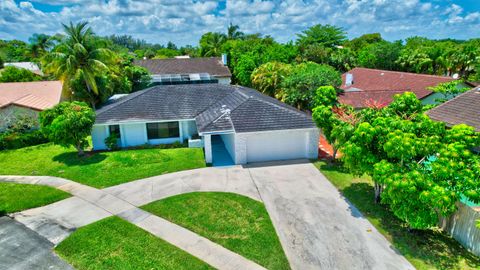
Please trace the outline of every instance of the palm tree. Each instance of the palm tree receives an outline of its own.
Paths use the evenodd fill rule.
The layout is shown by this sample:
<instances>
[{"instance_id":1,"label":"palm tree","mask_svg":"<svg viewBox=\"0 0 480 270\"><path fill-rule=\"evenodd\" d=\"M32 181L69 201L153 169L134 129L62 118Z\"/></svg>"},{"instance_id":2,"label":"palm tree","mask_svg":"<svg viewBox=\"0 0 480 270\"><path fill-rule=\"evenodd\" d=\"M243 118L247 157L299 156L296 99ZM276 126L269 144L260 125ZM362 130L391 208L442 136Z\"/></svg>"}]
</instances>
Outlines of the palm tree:
<instances>
[{"instance_id":1,"label":"palm tree","mask_svg":"<svg viewBox=\"0 0 480 270\"><path fill-rule=\"evenodd\" d=\"M82 22L75 25L71 21L69 26L62 24L66 33L64 41L52 52L44 59L46 71L53 74L64 83L64 92L70 97L74 94L70 84L76 79L80 79L85 84L88 96L91 96L90 103L95 108L95 98L100 95L98 87L95 78L100 75L109 70L107 64L111 63L115 59L113 54L110 50L103 48L99 48L98 44L95 42L91 28L87 26L88 22Z\"/></svg>"},{"instance_id":2,"label":"palm tree","mask_svg":"<svg viewBox=\"0 0 480 270\"><path fill-rule=\"evenodd\" d=\"M30 43L29 50L31 55L35 58L39 58L49 51L48 50L54 45L53 39L49 36L44 34L34 34L29 39Z\"/></svg>"},{"instance_id":3,"label":"palm tree","mask_svg":"<svg viewBox=\"0 0 480 270\"><path fill-rule=\"evenodd\" d=\"M200 42L201 52L202 56L220 56L222 47L223 45L226 41L226 37L224 34L216 32L208 32L201 37Z\"/></svg>"},{"instance_id":4,"label":"palm tree","mask_svg":"<svg viewBox=\"0 0 480 270\"><path fill-rule=\"evenodd\" d=\"M227 39L231 40L238 39L243 39L245 35L243 32L239 31L239 26L237 25L233 25L231 22L227 29Z\"/></svg>"}]
</instances>

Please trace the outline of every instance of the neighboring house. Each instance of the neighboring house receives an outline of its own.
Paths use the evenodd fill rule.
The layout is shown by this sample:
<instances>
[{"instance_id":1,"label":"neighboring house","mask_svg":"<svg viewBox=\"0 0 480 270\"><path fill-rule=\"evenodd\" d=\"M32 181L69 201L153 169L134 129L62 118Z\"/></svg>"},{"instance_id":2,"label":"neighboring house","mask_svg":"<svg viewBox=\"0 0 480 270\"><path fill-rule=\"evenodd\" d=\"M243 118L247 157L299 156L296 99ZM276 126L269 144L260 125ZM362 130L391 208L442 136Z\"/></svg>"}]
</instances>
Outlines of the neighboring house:
<instances>
[{"instance_id":1,"label":"neighboring house","mask_svg":"<svg viewBox=\"0 0 480 270\"><path fill-rule=\"evenodd\" d=\"M474 127L477 132L480 132L480 87L477 87L466 92L461 94L454 98L428 111L427 114L432 120L444 122L450 127L459 124L466 124Z\"/></svg>"},{"instance_id":2,"label":"neighboring house","mask_svg":"<svg viewBox=\"0 0 480 270\"><path fill-rule=\"evenodd\" d=\"M27 69L28 70L40 76L41 76L45 75L43 73L37 64L33 62L11 62L7 63L4 63L4 67L9 66L13 66L17 68Z\"/></svg>"},{"instance_id":3,"label":"neighboring house","mask_svg":"<svg viewBox=\"0 0 480 270\"><path fill-rule=\"evenodd\" d=\"M454 79L449 77L401 72L362 68L355 68L350 71L342 75L342 84L340 88L345 91L339 95L339 103L350 105L356 108L364 108L373 105L382 107L387 105L392 102L394 94L401 94L405 92L412 92L421 100L423 104L435 104L436 100L443 97L441 94L435 93L428 89L442 83L453 81Z\"/></svg>"},{"instance_id":4,"label":"neighboring house","mask_svg":"<svg viewBox=\"0 0 480 270\"><path fill-rule=\"evenodd\" d=\"M188 140L189 146L204 147L206 162L211 163L227 155L232 163L239 164L254 162L317 157L319 132L310 116L273 98L264 95L253 89L238 86L215 84L185 84L181 85L168 85L156 86L130 94L98 110L96 120L92 133L93 146L95 150L101 150L106 148L104 141L111 133L117 136L121 148L149 144L168 144Z\"/></svg>"},{"instance_id":5,"label":"neighboring house","mask_svg":"<svg viewBox=\"0 0 480 270\"><path fill-rule=\"evenodd\" d=\"M133 64L146 68L152 75L152 82L156 84L182 84L205 83L211 83L230 84L231 80L231 74L226 61L226 57L225 55L221 57L186 58L151 59L135 60Z\"/></svg>"},{"instance_id":6,"label":"neighboring house","mask_svg":"<svg viewBox=\"0 0 480 270\"><path fill-rule=\"evenodd\" d=\"M35 82L26 82L4 83L0 83L0 132L20 118L25 117L36 119L38 118L38 113L43 110L54 106L61 101L62 91L62 83L59 81L39 81Z\"/></svg>"}]
</instances>

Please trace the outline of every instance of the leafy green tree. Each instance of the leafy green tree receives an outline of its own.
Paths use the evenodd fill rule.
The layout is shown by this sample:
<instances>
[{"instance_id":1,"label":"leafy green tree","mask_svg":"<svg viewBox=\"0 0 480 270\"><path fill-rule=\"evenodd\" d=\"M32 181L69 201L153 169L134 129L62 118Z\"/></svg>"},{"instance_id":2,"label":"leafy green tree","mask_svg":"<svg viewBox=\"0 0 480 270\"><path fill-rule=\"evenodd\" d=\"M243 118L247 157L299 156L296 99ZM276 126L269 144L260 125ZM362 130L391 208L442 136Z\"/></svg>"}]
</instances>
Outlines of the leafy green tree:
<instances>
[{"instance_id":1,"label":"leafy green tree","mask_svg":"<svg viewBox=\"0 0 480 270\"><path fill-rule=\"evenodd\" d=\"M0 69L4 68L4 61L2 57L0 55Z\"/></svg>"},{"instance_id":2,"label":"leafy green tree","mask_svg":"<svg viewBox=\"0 0 480 270\"><path fill-rule=\"evenodd\" d=\"M401 42L392 42L383 41L368 45L362 48L358 53L358 65L362 67L379 69L392 70L398 70L397 60L400 54L402 47Z\"/></svg>"},{"instance_id":3,"label":"leafy green tree","mask_svg":"<svg viewBox=\"0 0 480 270\"><path fill-rule=\"evenodd\" d=\"M317 24L297 35L297 43L300 47L304 48L309 45L315 44L319 44L325 47L333 47L341 45L346 41L346 33L342 28L327 24L325 25Z\"/></svg>"},{"instance_id":4,"label":"leafy green tree","mask_svg":"<svg viewBox=\"0 0 480 270\"><path fill-rule=\"evenodd\" d=\"M172 58L176 56L180 55L180 52L176 50L165 48L163 48L156 51L155 58Z\"/></svg>"},{"instance_id":5,"label":"leafy green tree","mask_svg":"<svg viewBox=\"0 0 480 270\"><path fill-rule=\"evenodd\" d=\"M429 87L428 89L436 93L438 93L442 94L442 98L435 100L439 102L444 102L460 94L469 90L469 88L467 87L462 87L463 81L459 80L438 84L437 86L433 87Z\"/></svg>"},{"instance_id":6,"label":"leafy green tree","mask_svg":"<svg viewBox=\"0 0 480 270\"><path fill-rule=\"evenodd\" d=\"M291 63L298 54L297 47L292 44L279 44L269 37L264 38L252 37L247 37L243 40L229 40L224 44L223 49L228 55L229 59L229 66L233 76L233 83L237 83L244 86L251 86L251 74L256 68L265 63L275 61L285 63Z\"/></svg>"},{"instance_id":7,"label":"leafy green tree","mask_svg":"<svg viewBox=\"0 0 480 270\"><path fill-rule=\"evenodd\" d=\"M358 51L371 44L372 44L384 41L380 33L372 33L370 34L365 34L359 37L346 42L345 46L349 47L350 48L354 51Z\"/></svg>"},{"instance_id":8,"label":"leafy green tree","mask_svg":"<svg viewBox=\"0 0 480 270\"><path fill-rule=\"evenodd\" d=\"M79 157L84 155L84 148L89 144L87 139L91 132L95 119L95 113L86 103L74 101L75 102L63 102L50 109L48 109L40 113L40 119L41 129L53 143L66 147L74 146L78 152Z\"/></svg>"},{"instance_id":9,"label":"leafy green tree","mask_svg":"<svg viewBox=\"0 0 480 270\"><path fill-rule=\"evenodd\" d=\"M151 49L150 48L148 49L145 51L144 50L143 56L147 58L147 59L151 59L155 57L155 52Z\"/></svg>"},{"instance_id":10,"label":"leafy green tree","mask_svg":"<svg viewBox=\"0 0 480 270\"><path fill-rule=\"evenodd\" d=\"M330 66L326 65L321 65L311 62L306 62L293 66L291 73L283 81L281 86L285 93L284 98L285 102L302 110L311 110L315 105L314 103L316 91L320 86L331 86L338 87L341 83L341 77L340 73Z\"/></svg>"},{"instance_id":11,"label":"leafy green tree","mask_svg":"<svg viewBox=\"0 0 480 270\"><path fill-rule=\"evenodd\" d=\"M72 96L73 94L70 84L74 79L83 81L86 88L86 95L91 97L89 100L92 107L95 107L96 99L94 98L101 95L97 83L96 77L109 71L108 65L115 61L115 57L112 51L101 47L94 37L91 28L87 26L87 22L83 22L77 24L63 25L64 29L67 34L66 38L55 50L45 57L44 64L45 70L63 81L65 91L68 96Z\"/></svg>"},{"instance_id":12,"label":"leafy green tree","mask_svg":"<svg viewBox=\"0 0 480 270\"><path fill-rule=\"evenodd\" d=\"M6 66L0 73L0 82L26 82L39 81L43 79L41 77L26 69L21 68L17 68L13 66Z\"/></svg>"},{"instance_id":13,"label":"leafy green tree","mask_svg":"<svg viewBox=\"0 0 480 270\"><path fill-rule=\"evenodd\" d=\"M447 216L455 212L455 204L459 199L463 195L475 202L480 201L480 183L474 180L480 178L480 160L478 156L473 154L470 149L480 144L480 137L471 126L461 125L446 130L445 124L432 121L423 112L424 108L413 93L406 93L402 95L396 95L393 102L388 106L382 109L366 109L360 112L360 122L356 123L350 137L345 144L341 147L344 163L350 170L359 174L369 174L375 182L375 201L387 204L394 214L408 224L412 229L425 229L437 225L439 216Z\"/></svg>"},{"instance_id":14,"label":"leafy green tree","mask_svg":"<svg viewBox=\"0 0 480 270\"><path fill-rule=\"evenodd\" d=\"M202 56L220 56L222 52L222 47L226 41L227 39L225 35L221 33L213 32L209 32L202 35L202 36L200 40L200 51Z\"/></svg>"},{"instance_id":15,"label":"leafy green tree","mask_svg":"<svg viewBox=\"0 0 480 270\"><path fill-rule=\"evenodd\" d=\"M12 40L8 41L4 41L0 42L0 51L1 51L4 58L5 62L19 62L32 61L32 59L28 52L29 52L28 48L28 44L22 41L18 40Z\"/></svg>"},{"instance_id":16,"label":"leafy green tree","mask_svg":"<svg viewBox=\"0 0 480 270\"><path fill-rule=\"evenodd\" d=\"M284 79L288 76L292 68L291 65L278 62L269 62L264 64L263 64L254 70L251 76L252 86L256 89L263 93L273 97L276 97L280 99L283 95L283 91L281 89L281 84Z\"/></svg>"},{"instance_id":17,"label":"leafy green tree","mask_svg":"<svg viewBox=\"0 0 480 270\"><path fill-rule=\"evenodd\" d=\"M323 134L333 149L333 159L335 161L338 149L346 143L353 133L354 127L359 120L358 118L358 114L352 107L348 106L339 105L337 99L337 92L333 86L323 86L316 89L315 106L312 116L317 126L321 129Z\"/></svg>"}]
</instances>

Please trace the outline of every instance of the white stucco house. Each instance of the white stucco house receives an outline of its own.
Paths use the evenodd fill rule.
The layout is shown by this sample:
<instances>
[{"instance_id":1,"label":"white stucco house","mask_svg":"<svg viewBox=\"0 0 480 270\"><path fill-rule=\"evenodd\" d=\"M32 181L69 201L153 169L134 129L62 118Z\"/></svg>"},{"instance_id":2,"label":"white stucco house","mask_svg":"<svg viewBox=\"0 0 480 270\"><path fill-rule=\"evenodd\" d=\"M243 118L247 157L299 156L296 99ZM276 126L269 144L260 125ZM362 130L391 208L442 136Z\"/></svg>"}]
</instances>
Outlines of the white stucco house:
<instances>
[{"instance_id":1,"label":"white stucco house","mask_svg":"<svg viewBox=\"0 0 480 270\"><path fill-rule=\"evenodd\" d=\"M111 134L116 134L120 147L130 147L148 144L167 144L175 142L188 142L189 147L204 147L206 163L215 163L226 155L235 164L243 164L254 162L305 158L317 158L319 131L312 120L311 116L253 89L238 86L217 84L187 84L185 85L160 85L127 95L98 110L92 136L94 150L106 150L105 139Z\"/></svg>"},{"instance_id":2,"label":"white stucco house","mask_svg":"<svg viewBox=\"0 0 480 270\"><path fill-rule=\"evenodd\" d=\"M194 58L186 57L182 57L162 59L151 59L135 60L133 64L146 68L151 74L153 84L161 84L166 85L170 84L203 83L208 83L231 84L231 73L227 65L227 59L225 54L221 57L198 57Z\"/></svg>"}]
</instances>

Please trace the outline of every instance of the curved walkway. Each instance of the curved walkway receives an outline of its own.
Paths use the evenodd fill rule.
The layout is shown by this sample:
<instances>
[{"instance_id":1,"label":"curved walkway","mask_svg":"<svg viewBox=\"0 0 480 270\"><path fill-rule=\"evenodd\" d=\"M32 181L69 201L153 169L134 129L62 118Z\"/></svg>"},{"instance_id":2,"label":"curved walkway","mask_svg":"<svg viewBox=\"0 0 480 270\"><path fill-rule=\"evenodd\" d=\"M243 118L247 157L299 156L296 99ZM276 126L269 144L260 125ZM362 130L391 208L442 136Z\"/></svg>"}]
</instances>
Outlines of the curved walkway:
<instances>
[{"instance_id":1,"label":"curved walkway","mask_svg":"<svg viewBox=\"0 0 480 270\"><path fill-rule=\"evenodd\" d=\"M186 251L218 269L265 269L259 265L217 244L182 227L140 209L128 202L104 191L61 178L45 176L0 176L0 182L9 182L46 185L71 193L73 197L42 207L26 210L12 215L15 219L55 244L59 243L78 227L84 226L112 215L117 215L160 238Z\"/></svg>"}]
</instances>

